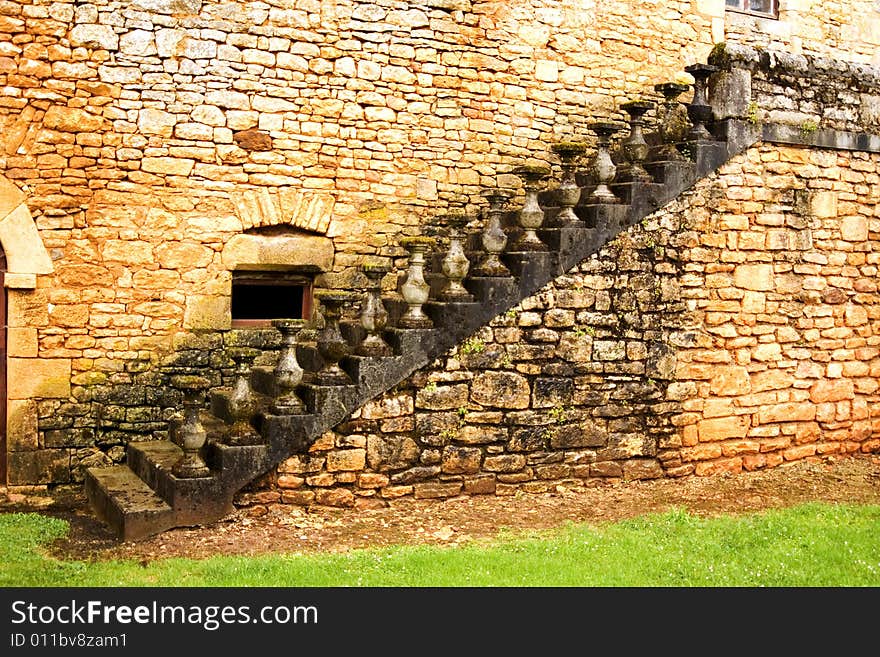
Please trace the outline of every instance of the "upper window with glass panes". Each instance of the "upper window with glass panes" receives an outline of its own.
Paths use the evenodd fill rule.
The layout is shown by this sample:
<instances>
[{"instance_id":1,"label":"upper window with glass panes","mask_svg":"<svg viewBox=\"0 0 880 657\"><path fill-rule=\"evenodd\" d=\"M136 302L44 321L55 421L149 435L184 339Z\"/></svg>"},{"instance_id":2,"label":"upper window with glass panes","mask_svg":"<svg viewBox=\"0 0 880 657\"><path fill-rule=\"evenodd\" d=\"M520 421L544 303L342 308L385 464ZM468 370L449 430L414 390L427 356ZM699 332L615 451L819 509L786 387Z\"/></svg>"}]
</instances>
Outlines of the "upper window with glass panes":
<instances>
[{"instance_id":1,"label":"upper window with glass panes","mask_svg":"<svg viewBox=\"0 0 880 657\"><path fill-rule=\"evenodd\" d=\"M726 9L767 17L772 17L774 18L778 16L778 0L726 0Z\"/></svg>"}]
</instances>

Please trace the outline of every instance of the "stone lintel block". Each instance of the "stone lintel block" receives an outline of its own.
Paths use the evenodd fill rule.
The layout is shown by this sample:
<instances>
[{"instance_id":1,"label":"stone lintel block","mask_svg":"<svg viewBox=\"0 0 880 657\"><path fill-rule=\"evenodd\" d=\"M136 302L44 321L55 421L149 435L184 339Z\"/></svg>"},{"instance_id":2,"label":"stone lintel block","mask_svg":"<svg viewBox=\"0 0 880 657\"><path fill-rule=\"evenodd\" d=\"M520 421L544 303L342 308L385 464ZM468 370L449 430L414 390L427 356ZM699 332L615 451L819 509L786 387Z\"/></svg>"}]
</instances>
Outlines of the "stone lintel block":
<instances>
[{"instance_id":1,"label":"stone lintel block","mask_svg":"<svg viewBox=\"0 0 880 657\"><path fill-rule=\"evenodd\" d=\"M58 358L9 358L7 362L8 374L7 397L11 399L68 398L70 395L71 363L70 359Z\"/></svg>"},{"instance_id":2,"label":"stone lintel block","mask_svg":"<svg viewBox=\"0 0 880 657\"><path fill-rule=\"evenodd\" d=\"M305 234L268 236L264 235L239 234L232 237L226 244L222 253L222 259L225 266L230 269L266 270L300 268L311 271L328 271L332 269L334 257L334 249L332 241L326 237Z\"/></svg>"},{"instance_id":3,"label":"stone lintel block","mask_svg":"<svg viewBox=\"0 0 880 657\"><path fill-rule=\"evenodd\" d=\"M225 330L231 328L231 298L227 296L191 295L187 300L184 315L184 329L206 329Z\"/></svg>"}]
</instances>

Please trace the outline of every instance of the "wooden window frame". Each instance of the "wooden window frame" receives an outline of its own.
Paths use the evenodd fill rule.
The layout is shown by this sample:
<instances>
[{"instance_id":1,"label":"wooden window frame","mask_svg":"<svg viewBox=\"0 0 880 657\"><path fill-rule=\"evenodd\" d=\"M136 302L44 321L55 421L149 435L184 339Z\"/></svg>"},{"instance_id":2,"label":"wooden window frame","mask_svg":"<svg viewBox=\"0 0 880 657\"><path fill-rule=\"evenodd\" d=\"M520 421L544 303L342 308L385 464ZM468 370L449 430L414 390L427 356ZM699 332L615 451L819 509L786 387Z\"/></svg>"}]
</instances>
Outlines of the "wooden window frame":
<instances>
[{"instance_id":1,"label":"wooden window frame","mask_svg":"<svg viewBox=\"0 0 880 657\"><path fill-rule=\"evenodd\" d=\"M300 310L300 317L309 320L311 316L313 307L313 294L314 282L312 277L299 272L285 271L258 271L242 270L233 272L232 289L232 297L230 301L231 324L232 328L266 328L272 326L272 320L282 316L275 313L267 313L267 318L241 318L235 316L235 295L248 286L276 287L302 287L302 302Z\"/></svg>"},{"instance_id":2,"label":"wooden window frame","mask_svg":"<svg viewBox=\"0 0 880 657\"><path fill-rule=\"evenodd\" d=\"M727 4L727 0L725 0L725 9L728 11L764 18L775 19L779 19L779 0L771 0L772 7L771 12L757 11L750 8L750 0L738 0L737 6L732 6Z\"/></svg>"}]
</instances>

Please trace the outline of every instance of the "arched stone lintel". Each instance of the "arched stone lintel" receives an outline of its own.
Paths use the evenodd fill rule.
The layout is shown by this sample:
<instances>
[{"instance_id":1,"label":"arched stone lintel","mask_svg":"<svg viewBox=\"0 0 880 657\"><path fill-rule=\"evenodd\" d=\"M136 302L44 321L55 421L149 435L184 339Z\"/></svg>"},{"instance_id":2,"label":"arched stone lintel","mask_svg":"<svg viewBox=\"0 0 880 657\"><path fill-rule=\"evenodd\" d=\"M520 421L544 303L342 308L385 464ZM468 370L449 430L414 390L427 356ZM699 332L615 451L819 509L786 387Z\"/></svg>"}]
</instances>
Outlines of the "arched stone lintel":
<instances>
[{"instance_id":1,"label":"arched stone lintel","mask_svg":"<svg viewBox=\"0 0 880 657\"><path fill-rule=\"evenodd\" d=\"M12 183L0 175L0 243L5 253L7 261L7 271L4 281L5 287L23 289L33 289L36 285L36 274L50 274L54 269L50 256L46 250L29 210L25 203L25 195Z\"/></svg>"},{"instance_id":2,"label":"arched stone lintel","mask_svg":"<svg viewBox=\"0 0 880 657\"><path fill-rule=\"evenodd\" d=\"M242 269L257 270L304 269L326 272L332 269L335 251L332 240L324 236L304 234L277 235L239 234L229 239L222 252L222 263L230 270Z\"/></svg>"}]
</instances>

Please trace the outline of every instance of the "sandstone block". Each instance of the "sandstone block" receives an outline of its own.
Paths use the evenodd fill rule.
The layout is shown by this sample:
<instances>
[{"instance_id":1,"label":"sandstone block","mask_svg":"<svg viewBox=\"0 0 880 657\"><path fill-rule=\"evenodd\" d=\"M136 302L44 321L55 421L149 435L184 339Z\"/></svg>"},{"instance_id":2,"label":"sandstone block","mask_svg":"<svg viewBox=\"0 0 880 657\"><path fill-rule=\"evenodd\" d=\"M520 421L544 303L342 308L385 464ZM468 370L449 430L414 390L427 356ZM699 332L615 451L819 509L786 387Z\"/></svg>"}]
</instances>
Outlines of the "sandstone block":
<instances>
[{"instance_id":1,"label":"sandstone block","mask_svg":"<svg viewBox=\"0 0 880 657\"><path fill-rule=\"evenodd\" d=\"M231 298L227 296L192 295L187 297L183 322L184 328L197 329L209 329L226 330L231 328Z\"/></svg>"},{"instance_id":2,"label":"sandstone block","mask_svg":"<svg viewBox=\"0 0 880 657\"><path fill-rule=\"evenodd\" d=\"M749 394L751 391L751 379L748 371L745 367L731 366L729 367L718 367L718 373L710 380L710 389L713 394L726 395L736 395Z\"/></svg>"},{"instance_id":3,"label":"sandstone block","mask_svg":"<svg viewBox=\"0 0 880 657\"><path fill-rule=\"evenodd\" d=\"M71 30L69 36L70 42L72 46L82 46L94 48L99 48L110 51L117 50L119 43L119 38L112 26L97 24L77 24Z\"/></svg>"},{"instance_id":4,"label":"sandstone block","mask_svg":"<svg viewBox=\"0 0 880 657\"><path fill-rule=\"evenodd\" d=\"M366 464L366 449L347 449L328 452L326 456L327 470L331 472L342 471L352 471L363 470Z\"/></svg>"},{"instance_id":5,"label":"sandstone block","mask_svg":"<svg viewBox=\"0 0 880 657\"><path fill-rule=\"evenodd\" d=\"M7 398L14 399L68 398L70 394L71 360L64 358L8 358L7 363Z\"/></svg>"},{"instance_id":6,"label":"sandstone block","mask_svg":"<svg viewBox=\"0 0 880 657\"><path fill-rule=\"evenodd\" d=\"M32 400L15 400L9 399L7 407L7 423L6 430L7 448L9 452L22 451L31 451L39 448L38 435L37 401Z\"/></svg>"},{"instance_id":7,"label":"sandstone block","mask_svg":"<svg viewBox=\"0 0 880 657\"><path fill-rule=\"evenodd\" d=\"M482 458L482 452L479 448L459 447L448 445L443 449L441 464L441 468L444 473L451 474L461 474L476 473L479 471Z\"/></svg>"},{"instance_id":8,"label":"sandstone block","mask_svg":"<svg viewBox=\"0 0 880 657\"><path fill-rule=\"evenodd\" d=\"M774 289L774 274L773 265L769 264L740 264L734 270L734 282L736 286L747 290L762 291L770 291Z\"/></svg>"},{"instance_id":9,"label":"sandstone block","mask_svg":"<svg viewBox=\"0 0 880 657\"><path fill-rule=\"evenodd\" d=\"M475 378L472 384L470 396L471 400L482 405L503 408L516 408L521 409L528 408L530 399L530 388L526 378L516 373L490 370L482 373Z\"/></svg>"},{"instance_id":10,"label":"sandstone block","mask_svg":"<svg viewBox=\"0 0 880 657\"><path fill-rule=\"evenodd\" d=\"M416 499L426 499L452 497L460 494L462 487L461 482L433 483L422 483L413 485L413 497Z\"/></svg>"},{"instance_id":11,"label":"sandstone block","mask_svg":"<svg viewBox=\"0 0 880 657\"><path fill-rule=\"evenodd\" d=\"M700 442L717 441L733 438L743 438L747 436L751 424L749 416L733 416L708 419L700 421L697 426Z\"/></svg>"},{"instance_id":12,"label":"sandstone block","mask_svg":"<svg viewBox=\"0 0 880 657\"><path fill-rule=\"evenodd\" d=\"M840 221L841 238L845 241L858 242L865 242L868 238L868 227L867 218L860 215L843 217Z\"/></svg>"},{"instance_id":13,"label":"sandstone block","mask_svg":"<svg viewBox=\"0 0 880 657\"><path fill-rule=\"evenodd\" d=\"M853 381L845 379L820 380L812 386L810 390L810 399L815 403L831 402L854 398L855 394Z\"/></svg>"},{"instance_id":14,"label":"sandstone block","mask_svg":"<svg viewBox=\"0 0 880 657\"><path fill-rule=\"evenodd\" d=\"M144 157L141 163L141 169L147 172L159 174L185 176L189 176L195 164L194 160L190 159L167 157Z\"/></svg>"},{"instance_id":15,"label":"sandstone block","mask_svg":"<svg viewBox=\"0 0 880 657\"><path fill-rule=\"evenodd\" d=\"M484 469L489 472L506 473L518 472L524 468L526 464L526 456L519 454L508 454L504 455L487 456L484 461Z\"/></svg>"},{"instance_id":16,"label":"sandstone block","mask_svg":"<svg viewBox=\"0 0 880 657\"><path fill-rule=\"evenodd\" d=\"M758 413L759 424L766 424L776 422L787 422L812 421L816 415L816 408L811 402L788 402L760 409Z\"/></svg>"}]
</instances>

